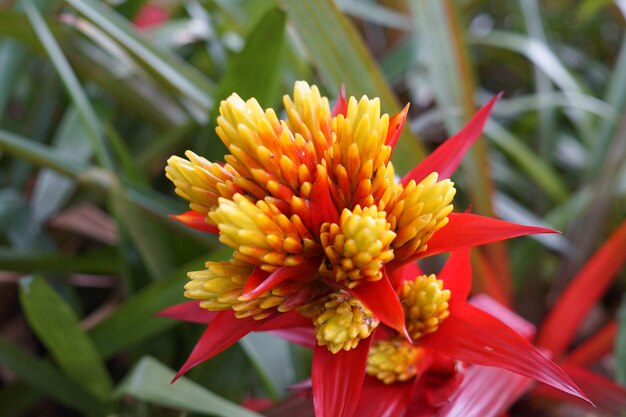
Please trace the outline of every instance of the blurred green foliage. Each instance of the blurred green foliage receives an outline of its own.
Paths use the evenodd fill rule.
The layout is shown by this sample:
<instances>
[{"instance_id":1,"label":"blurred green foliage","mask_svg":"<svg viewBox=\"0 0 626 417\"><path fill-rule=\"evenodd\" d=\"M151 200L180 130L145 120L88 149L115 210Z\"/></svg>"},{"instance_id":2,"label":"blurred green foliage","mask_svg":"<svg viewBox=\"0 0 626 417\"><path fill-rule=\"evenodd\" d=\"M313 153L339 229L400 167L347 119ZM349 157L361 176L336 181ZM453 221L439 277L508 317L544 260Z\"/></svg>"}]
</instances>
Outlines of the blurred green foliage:
<instances>
[{"instance_id":1,"label":"blurred green foliage","mask_svg":"<svg viewBox=\"0 0 626 417\"><path fill-rule=\"evenodd\" d=\"M172 222L166 215L186 210L162 174L167 156L191 149L212 159L222 159L225 149L213 131L217 103L232 92L255 97L265 106L281 108L280 99L299 78L315 83L334 100L343 83L349 95L380 96L384 110L392 114L411 101L410 122L393 157L399 173L407 170L470 117L478 105L501 90L505 93L485 131L485 139L476 146L455 179L461 192L457 206L519 222L548 225L564 231L563 235L520 240L480 252L498 274L495 284L478 272L474 291L490 291L516 301L521 312L537 322L577 269L626 216L626 41L624 7L610 1L453 0L276 0L119 0L21 0L0 2L0 415L173 416L177 415L258 416L237 404L246 399L268 397L277 403L266 415L294 415L285 388L307 376L311 353L266 335L249 337L170 387L169 379L191 349L201 329L155 317L153 313L182 300L186 271L201 268L204 261L228 258L215 239ZM588 333L615 315L625 285L623 272L588 324ZM622 316L617 371L623 384L626 373L626 322ZM137 28L148 9L157 8L166 19L153 27ZM308 403L302 402L297 415L306 415Z\"/></svg>"}]
</instances>

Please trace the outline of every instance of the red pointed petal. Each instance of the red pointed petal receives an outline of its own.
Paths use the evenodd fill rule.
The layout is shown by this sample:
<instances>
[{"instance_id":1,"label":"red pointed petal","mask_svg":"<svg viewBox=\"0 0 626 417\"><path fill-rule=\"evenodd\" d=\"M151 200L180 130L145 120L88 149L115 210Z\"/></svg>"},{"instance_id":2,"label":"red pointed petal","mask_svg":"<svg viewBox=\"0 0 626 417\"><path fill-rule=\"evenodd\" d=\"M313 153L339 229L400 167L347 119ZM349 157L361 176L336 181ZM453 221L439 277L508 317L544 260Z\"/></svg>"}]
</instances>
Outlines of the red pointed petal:
<instances>
[{"instance_id":1,"label":"red pointed petal","mask_svg":"<svg viewBox=\"0 0 626 417\"><path fill-rule=\"evenodd\" d=\"M493 107L502 94L493 97L493 98L479 110L460 132L448 139L433 152L402 178L402 184L405 185L412 179L418 183L427 176L433 172L438 172L440 180L451 176L460 164L465 154L474 143L480 136Z\"/></svg>"},{"instance_id":2,"label":"red pointed petal","mask_svg":"<svg viewBox=\"0 0 626 417\"><path fill-rule=\"evenodd\" d=\"M169 215L168 217L177 221L189 227L202 231L214 234L219 234L219 230L216 225L211 225L207 224L205 220L205 216L199 213L192 210L176 215Z\"/></svg>"},{"instance_id":3,"label":"red pointed petal","mask_svg":"<svg viewBox=\"0 0 626 417\"><path fill-rule=\"evenodd\" d=\"M463 249L451 253L443 268L436 278L444 280L444 287L450 290L452 295L451 302L465 302L471 289L472 281L472 271L470 259L470 253L469 249Z\"/></svg>"},{"instance_id":4,"label":"red pointed petal","mask_svg":"<svg viewBox=\"0 0 626 417\"><path fill-rule=\"evenodd\" d=\"M604 293L626 260L626 220L620 226L591 258L586 263L573 279L545 320L538 337L537 344L551 351L556 358L563 353L574 337L582 320L590 309Z\"/></svg>"},{"instance_id":5,"label":"red pointed petal","mask_svg":"<svg viewBox=\"0 0 626 417\"><path fill-rule=\"evenodd\" d=\"M372 338L362 339L356 348L349 351L342 350L335 354L331 353L326 346L316 346L313 357L312 372L313 400L316 417L352 417L357 406L365 373L366 362Z\"/></svg>"},{"instance_id":6,"label":"red pointed petal","mask_svg":"<svg viewBox=\"0 0 626 417\"><path fill-rule=\"evenodd\" d=\"M347 102L346 97L345 84L342 83L340 89L340 94L332 110L332 117L334 117L340 114L344 116L347 114Z\"/></svg>"},{"instance_id":7,"label":"red pointed petal","mask_svg":"<svg viewBox=\"0 0 626 417\"><path fill-rule=\"evenodd\" d=\"M200 307L199 305L200 301L189 301L169 307L155 314L158 315L156 316L187 322L205 324L211 323L217 316L220 313L216 311L209 311Z\"/></svg>"},{"instance_id":8,"label":"red pointed petal","mask_svg":"<svg viewBox=\"0 0 626 417\"><path fill-rule=\"evenodd\" d=\"M327 222L334 223L338 223L340 216L332 200L330 193L328 179L326 170L319 164L317 170L316 177L311 188L309 201L310 209L309 230L314 234L318 233L323 223Z\"/></svg>"},{"instance_id":9,"label":"red pointed petal","mask_svg":"<svg viewBox=\"0 0 626 417\"><path fill-rule=\"evenodd\" d=\"M251 291L258 287L268 278L270 274L268 272L264 271L259 267L255 267L253 271L244 284L243 293L242 297L246 295ZM255 297L251 297L247 299L251 299Z\"/></svg>"},{"instance_id":10,"label":"red pointed petal","mask_svg":"<svg viewBox=\"0 0 626 417\"><path fill-rule=\"evenodd\" d=\"M399 289L402 285L404 281L408 280L412 280L419 276L424 274L417 262L409 262L398 267L392 270L387 269L388 276L391 283L394 288Z\"/></svg>"},{"instance_id":11,"label":"red pointed petal","mask_svg":"<svg viewBox=\"0 0 626 417\"><path fill-rule=\"evenodd\" d=\"M503 305L493 298L485 294L480 294L471 298L470 303L474 306L497 318L521 336L530 341L534 336L536 332L536 327L525 319Z\"/></svg>"},{"instance_id":12,"label":"red pointed petal","mask_svg":"<svg viewBox=\"0 0 626 417\"><path fill-rule=\"evenodd\" d=\"M466 213L451 213L448 217L449 221L447 225L436 232L434 234L427 244L427 250L417 256L424 257L442 253L481 245L493 242L532 234L551 233L559 233L553 230L539 227L521 225L487 217Z\"/></svg>"},{"instance_id":13,"label":"red pointed petal","mask_svg":"<svg viewBox=\"0 0 626 417\"><path fill-rule=\"evenodd\" d=\"M566 361L569 363L582 366L592 364L598 361L605 355L613 351L614 347L615 339L618 329L618 324L616 320L613 320L583 342L579 345L567 356Z\"/></svg>"},{"instance_id":14,"label":"red pointed petal","mask_svg":"<svg viewBox=\"0 0 626 417\"><path fill-rule=\"evenodd\" d=\"M286 313L282 313L277 315L272 320L262 323L255 331L268 331L280 329L286 329L304 327L312 327L312 320L301 315L295 310Z\"/></svg>"},{"instance_id":15,"label":"red pointed petal","mask_svg":"<svg viewBox=\"0 0 626 417\"><path fill-rule=\"evenodd\" d=\"M626 410L626 388L618 385L610 380L581 367L570 364L562 364L564 370L585 392L589 397L595 406L601 411L610 413L612 415L623 415L624 410ZM589 406L589 405L577 399L565 395L561 392L547 386L539 386L535 391L538 395L542 395L575 403L582 406Z\"/></svg>"},{"instance_id":16,"label":"red pointed petal","mask_svg":"<svg viewBox=\"0 0 626 417\"><path fill-rule=\"evenodd\" d=\"M264 276L260 281L252 283L248 285L252 278L252 276L247 280L243 290L243 295L240 297L242 301L250 300L255 298L288 279L303 281L309 279L313 273L317 273L319 263L307 262L303 264L295 266L283 266L268 276L266 272ZM255 273L258 268L256 268Z\"/></svg>"},{"instance_id":17,"label":"red pointed petal","mask_svg":"<svg viewBox=\"0 0 626 417\"><path fill-rule=\"evenodd\" d=\"M586 399L585 395L555 363L548 359L521 336L492 316L470 305L456 307L437 331L420 339L421 343L454 358L474 364L497 367L509 370L545 383L575 396Z\"/></svg>"},{"instance_id":18,"label":"red pointed petal","mask_svg":"<svg viewBox=\"0 0 626 417\"><path fill-rule=\"evenodd\" d=\"M407 104L402 111L392 117L389 121L389 125L387 135L385 142L386 145L391 146L392 150L394 148L402 132L403 127L406 121L407 116L410 104Z\"/></svg>"},{"instance_id":19,"label":"red pointed petal","mask_svg":"<svg viewBox=\"0 0 626 417\"><path fill-rule=\"evenodd\" d=\"M404 311L397 295L389 280L386 275L384 268L383 271L383 278L378 281L362 283L355 288L348 290L352 295L360 300L381 322L397 331L406 337L409 341L411 340L406 328Z\"/></svg>"},{"instance_id":20,"label":"red pointed petal","mask_svg":"<svg viewBox=\"0 0 626 417\"><path fill-rule=\"evenodd\" d=\"M386 384L371 376L366 376L362 386L361 397L355 415L359 417L399 417L403 416L411 400L413 386L413 382L405 382Z\"/></svg>"},{"instance_id":21,"label":"red pointed petal","mask_svg":"<svg viewBox=\"0 0 626 417\"><path fill-rule=\"evenodd\" d=\"M232 311L221 311L207 328L197 343L186 361L175 376L172 382L174 382L192 368L220 353L227 348L249 333L275 317L271 316L262 320L256 320L251 317L239 319L235 317Z\"/></svg>"},{"instance_id":22,"label":"red pointed petal","mask_svg":"<svg viewBox=\"0 0 626 417\"><path fill-rule=\"evenodd\" d=\"M313 349L317 345L317 341L315 336L314 329L310 327L305 328L301 327L296 328L275 330L269 331L271 334L295 344L305 347Z\"/></svg>"},{"instance_id":23,"label":"red pointed petal","mask_svg":"<svg viewBox=\"0 0 626 417\"><path fill-rule=\"evenodd\" d=\"M491 245L491 252L478 250L472 252L472 263L475 279L473 282L473 288L479 292L483 292L489 295L505 306L511 307L512 289L512 284L509 278L510 274L499 273L500 268L492 261L500 257L494 258L494 249L499 252L501 248L497 248L498 244L495 247ZM505 257L501 259L508 270L508 259L506 259L506 253L503 253ZM507 249L502 246L501 249Z\"/></svg>"},{"instance_id":24,"label":"red pointed petal","mask_svg":"<svg viewBox=\"0 0 626 417\"><path fill-rule=\"evenodd\" d=\"M519 398L527 391L534 382L532 379L502 369L475 365L470 367L466 373L463 381L450 402L438 410L436 417L497 417L501 415Z\"/></svg>"}]
</instances>

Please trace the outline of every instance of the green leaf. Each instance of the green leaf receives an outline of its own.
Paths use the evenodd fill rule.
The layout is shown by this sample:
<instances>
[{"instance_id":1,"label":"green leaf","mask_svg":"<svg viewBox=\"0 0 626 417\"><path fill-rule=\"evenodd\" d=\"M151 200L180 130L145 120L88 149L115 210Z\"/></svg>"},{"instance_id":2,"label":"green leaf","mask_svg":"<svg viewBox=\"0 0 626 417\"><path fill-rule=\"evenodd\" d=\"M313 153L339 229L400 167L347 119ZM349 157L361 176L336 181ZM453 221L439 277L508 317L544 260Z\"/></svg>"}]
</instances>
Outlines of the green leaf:
<instances>
[{"instance_id":1,"label":"green leaf","mask_svg":"<svg viewBox=\"0 0 626 417\"><path fill-rule=\"evenodd\" d=\"M551 199L557 202L562 202L567 198L568 192L566 187L552 167L539 158L530 148L502 126L493 120L489 120L486 125L485 132L495 144L529 176Z\"/></svg>"},{"instance_id":2,"label":"green leaf","mask_svg":"<svg viewBox=\"0 0 626 417\"><path fill-rule=\"evenodd\" d=\"M15 86L15 82L21 72L27 54L24 48L12 40L5 40L0 43L0 60L3 64L2 67L3 69L0 73L0 122L5 112L5 108L11 92ZM2 22L0 18L0 27L2 27Z\"/></svg>"},{"instance_id":3,"label":"green leaf","mask_svg":"<svg viewBox=\"0 0 626 417\"><path fill-rule=\"evenodd\" d=\"M252 30L246 41L244 48L236 55L230 59L224 75L220 82L214 102L219 103L234 92L246 100L250 98L256 98L260 105L265 107L274 105L277 97L278 84L284 47L284 35L286 18L284 12L278 9L271 9ZM209 159L222 159L225 149L217 139L215 144L209 147L207 143L202 153ZM216 105L211 112L210 121L213 125L219 113L219 106Z\"/></svg>"},{"instance_id":4,"label":"green leaf","mask_svg":"<svg viewBox=\"0 0 626 417\"><path fill-rule=\"evenodd\" d=\"M283 53L285 41L284 37L286 18L285 13L278 9L272 9L266 14L248 36L244 48L236 55L230 59L224 76L220 81L216 101L218 102L235 92L245 99L252 97L256 98L263 107L273 105L277 97L277 88L281 66L281 58ZM218 112L214 109L211 120L215 119Z\"/></svg>"},{"instance_id":5,"label":"green leaf","mask_svg":"<svg viewBox=\"0 0 626 417\"><path fill-rule=\"evenodd\" d=\"M436 99L438 108L443 109L458 109L458 114L447 113L444 121L449 134L455 134L472 117L476 109L474 101L474 81L472 64L468 55L465 36L457 15L457 6L450 0L433 2L414 0L410 2L417 30L414 34L416 38L416 47L425 52L428 71L428 82ZM487 149L485 141L480 138L462 162L466 177L471 178L468 184L472 204L477 214L492 215L491 198L492 185L487 160Z\"/></svg>"},{"instance_id":6,"label":"green leaf","mask_svg":"<svg viewBox=\"0 0 626 417\"><path fill-rule=\"evenodd\" d=\"M128 299L111 314L89 331L90 335L102 356L106 358L123 349L175 325L176 321L155 317L156 313L171 305L185 301L183 294L183 288L186 281L186 273L189 271L202 269L206 260L225 260L232 254L232 249L218 253L212 253L204 257L197 259L182 266L163 280L151 284L139 293Z\"/></svg>"},{"instance_id":7,"label":"green leaf","mask_svg":"<svg viewBox=\"0 0 626 417\"><path fill-rule=\"evenodd\" d=\"M36 403L40 401L42 396L39 392L22 381L10 384L0 390L0 404L3 404L0 408L0 417L12 417L22 415Z\"/></svg>"},{"instance_id":8,"label":"green leaf","mask_svg":"<svg viewBox=\"0 0 626 417\"><path fill-rule=\"evenodd\" d=\"M105 4L99 1L89 0L67 0L67 3L107 33L134 56L149 72L194 102L205 110L209 110L213 104L212 98L214 87L213 83L205 77L196 69L173 54L141 38L126 20Z\"/></svg>"},{"instance_id":9,"label":"green leaf","mask_svg":"<svg viewBox=\"0 0 626 417\"><path fill-rule=\"evenodd\" d=\"M65 175L72 177L78 177L81 173L87 169L87 166L66 160L63 156L50 147L40 144L34 141L0 129L0 150L4 151L31 162L37 166L50 168Z\"/></svg>"},{"instance_id":10,"label":"green leaf","mask_svg":"<svg viewBox=\"0 0 626 417\"><path fill-rule=\"evenodd\" d=\"M91 142L100 165L105 168L112 169L113 165L104 143L103 134L98 118L78 80L52 33L37 8L33 5L32 0L24 0L23 4L27 15L39 40L49 56L69 94L77 110L84 125L87 135Z\"/></svg>"},{"instance_id":11,"label":"green leaf","mask_svg":"<svg viewBox=\"0 0 626 417\"><path fill-rule=\"evenodd\" d=\"M119 272L119 261L114 255L107 251L100 253L95 253L77 256L75 255L66 255L56 252L49 252L30 250L9 250L0 248L0 270L28 272L37 271L55 273L70 273L115 274Z\"/></svg>"},{"instance_id":12,"label":"green leaf","mask_svg":"<svg viewBox=\"0 0 626 417\"><path fill-rule=\"evenodd\" d=\"M171 272L174 267L174 261L172 258L172 252L168 245L167 237L161 225L157 225L149 218L145 216L141 209L131 202L126 191L116 187L112 194L112 202L115 216L118 221L120 226L125 228L139 251L152 279L159 279Z\"/></svg>"},{"instance_id":13,"label":"green leaf","mask_svg":"<svg viewBox=\"0 0 626 417\"><path fill-rule=\"evenodd\" d=\"M619 54L617 58L617 62L613 70L606 89L606 102L614 108L618 114L622 114L626 109L626 36L624 36ZM592 156L592 163L590 169L593 176L597 176L601 172L601 168L607 156L607 153L611 146L612 141L616 139L618 129L619 125L617 120L602 120L599 128L598 137L595 139Z\"/></svg>"},{"instance_id":14,"label":"green leaf","mask_svg":"<svg viewBox=\"0 0 626 417\"><path fill-rule=\"evenodd\" d=\"M261 415L237 405L220 397L196 383L184 377L179 379L173 384L169 384L176 373L153 358L147 356L142 358L132 371L125 378L116 390L117 395L130 395L141 400L157 405L185 410L205 415L213 415L223 417L262 417Z\"/></svg>"},{"instance_id":15,"label":"green leaf","mask_svg":"<svg viewBox=\"0 0 626 417\"><path fill-rule=\"evenodd\" d=\"M341 84L345 83L348 95L354 95L359 97L363 94L380 98L383 111L394 114L400 111L400 105L359 35L348 19L344 17L331 0L279 0L287 9L289 18L302 41L302 45L309 52L312 63L320 74L323 84L333 94L338 94ZM407 122L402 136L397 145L392 158L398 172L402 174L411 168L424 157L425 153L422 146L411 133Z\"/></svg>"},{"instance_id":16,"label":"green leaf","mask_svg":"<svg viewBox=\"0 0 626 417\"><path fill-rule=\"evenodd\" d=\"M287 387L297 382L295 379L295 370L291 361L289 343L270 334L262 333L251 333L241 340L240 344L253 364L271 398L277 400L282 397Z\"/></svg>"},{"instance_id":17,"label":"green leaf","mask_svg":"<svg viewBox=\"0 0 626 417\"><path fill-rule=\"evenodd\" d=\"M47 361L35 357L27 353L23 349L13 345L0 335L0 363L12 371L27 384L31 385L46 395L64 405L81 412L88 416L102 416L106 414L102 404L80 384L70 379Z\"/></svg>"},{"instance_id":18,"label":"green leaf","mask_svg":"<svg viewBox=\"0 0 626 417\"><path fill-rule=\"evenodd\" d=\"M39 174L35 183L31 203L33 210L33 215L36 222L40 223L59 210L75 190L77 185L74 181L51 170L44 170ZM89 141L83 140L87 133L77 111L71 106L65 113L52 141L54 152L65 160L83 164L87 163L93 152L93 148Z\"/></svg>"},{"instance_id":19,"label":"green leaf","mask_svg":"<svg viewBox=\"0 0 626 417\"><path fill-rule=\"evenodd\" d=\"M616 336L615 345L616 369L615 369L617 381L622 385L626 385L626 296L624 296L618 311L618 332Z\"/></svg>"},{"instance_id":20,"label":"green leaf","mask_svg":"<svg viewBox=\"0 0 626 417\"><path fill-rule=\"evenodd\" d=\"M102 360L88 336L81 330L79 320L70 308L42 278L29 278L20 279L20 301L30 326L55 360L68 376L91 392L99 398L105 398L112 387L112 383Z\"/></svg>"}]
</instances>

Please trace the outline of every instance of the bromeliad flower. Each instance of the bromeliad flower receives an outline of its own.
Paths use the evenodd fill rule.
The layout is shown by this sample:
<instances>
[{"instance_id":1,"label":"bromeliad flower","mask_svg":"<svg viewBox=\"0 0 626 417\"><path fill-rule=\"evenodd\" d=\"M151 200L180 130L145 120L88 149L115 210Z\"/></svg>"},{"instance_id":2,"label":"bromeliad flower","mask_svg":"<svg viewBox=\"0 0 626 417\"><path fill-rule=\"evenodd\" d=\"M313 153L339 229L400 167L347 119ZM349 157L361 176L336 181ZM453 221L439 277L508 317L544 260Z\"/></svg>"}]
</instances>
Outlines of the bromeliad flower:
<instances>
[{"instance_id":1,"label":"bromeliad flower","mask_svg":"<svg viewBox=\"0 0 626 417\"><path fill-rule=\"evenodd\" d=\"M312 373L315 405L319 416L352 416L361 386L373 330L382 322L407 339L435 331L439 322L453 319L444 317L445 312L426 319L422 312L414 313L423 323L406 329L404 309L387 275L418 258L523 235L552 232L546 229L522 226L466 213L452 213L455 188L449 178L470 146L478 138L497 97L484 106L464 128L398 181L390 158L405 121L408 107L393 117L381 113L379 99L340 97L333 111L316 87L297 81L293 98L284 96L286 119L281 121L272 109L263 110L254 98L244 102L236 93L221 103L216 132L229 150L224 163L211 162L188 150L186 159L174 156L168 162L166 173L175 185L177 194L189 201L191 210L173 218L198 229L219 234L220 241L234 249L230 262L207 262L205 270L190 272L185 296L199 301L203 309L219 312L177 375L219 353L246 334L261 327L300 326L303 315L314 324L317 342ZM430 288L432 283L426 281L418 285ZM453 288L449 299L458 298Z\"/></svg>"},{"instance_id":2,"label":"bromeliad flower","mask_svg":"<svg viewBox=\"0 0 626 417\"><path fill-rule=\"evenodd\" d=\"M583 394L557 365L543 355L524 338L500 320L467 302L471 281L471 268L469 250L460 250L452 253L440 274L424 275L416 265L409 265L390 276L392 283L398 290L399 298L405 311L407 327L414 343L407 342L399 333L382 328L377 330L367 358L366 377L357 413L359 417L374 417L382 415L387 417L418 416L431 416L437 408L449 398L463 378L457 371L458 361L470 364L490 366L509 370L545 383L566 393L585 398Z\"/></svg>"}]
</instances>

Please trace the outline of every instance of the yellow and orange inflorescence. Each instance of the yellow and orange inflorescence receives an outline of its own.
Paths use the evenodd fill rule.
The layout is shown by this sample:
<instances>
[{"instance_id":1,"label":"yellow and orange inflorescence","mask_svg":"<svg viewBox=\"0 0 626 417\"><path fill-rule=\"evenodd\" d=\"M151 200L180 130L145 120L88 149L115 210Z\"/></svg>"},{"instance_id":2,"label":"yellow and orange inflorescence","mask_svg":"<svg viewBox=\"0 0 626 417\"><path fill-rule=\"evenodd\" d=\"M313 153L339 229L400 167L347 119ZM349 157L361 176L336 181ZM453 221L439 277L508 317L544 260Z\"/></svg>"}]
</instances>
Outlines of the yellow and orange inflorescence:
<instances>
[{"instance_id":1,"label":"yellow and orange inflorescence","mask_svg":"<svg viewBox=\"0 0 626 417\"><path fill-rule=\"evenodd\" d=\"M384 266L414 258L427 249L429 237L447 224L455 192L454 185L449 179L440 180L435 171L418 183L412 180L403 186L396 178L390 158L392 152L390 118L381 112L379 99L349 97L344 113L333 115L327 98L322 96L317 87L300 81L295 84L293 97L284 96L286 119L280 119L274 110L262 108L255 99L244 100L234 93L220 104L216 132L229 151L222 163L210 162L188 150L187 159L174 156L169 159L165 174L174 184L178 195L189 201L190 209L201 215L207 225L218 228L220 241L234 250L231 262L208 262L205 270L190 272L185 296L201 301L201 307L211 310L232 309L238 317L264 318L276 313L300 307L310 316L320 345L327 345L332 352L352 349L378 325L378 320L350 291L384 278ZM269 277L291 267L296 271L307 267L273 285L264 292L253 297L246 296L246 281L250 275ZM433 321L445 319L439 310L429 317L422 308L413 332L417 336L436 328Z\"/></svg>"}]
</instances>

